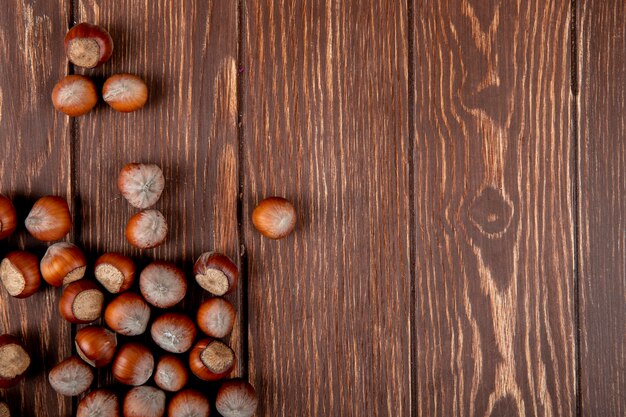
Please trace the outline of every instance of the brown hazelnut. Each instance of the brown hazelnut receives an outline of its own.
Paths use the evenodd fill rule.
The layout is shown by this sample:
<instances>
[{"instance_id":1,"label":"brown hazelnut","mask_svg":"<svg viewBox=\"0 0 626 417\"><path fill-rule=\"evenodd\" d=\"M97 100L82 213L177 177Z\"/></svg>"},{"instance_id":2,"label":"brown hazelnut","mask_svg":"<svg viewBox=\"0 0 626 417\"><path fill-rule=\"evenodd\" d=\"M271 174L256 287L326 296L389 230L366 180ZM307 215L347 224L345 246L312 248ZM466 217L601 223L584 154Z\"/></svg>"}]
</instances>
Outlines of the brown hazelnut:
<instances>
[{"instance_id":1,"label":"brown hazelnut","mask_svg":"<svg viewBox=\"0 0 626 417\"><path fill-rule=\"evenodd\" d=\"M230 334L234 325L236 314L235 307L227 300L220 297L214 297L203 302L198 309L196 321L200 330L209 336L215 338L223 338Z\"/></svg>"},{"instance_id":2,"label":"brown hazelnut","mask_svg":"<svg viewBox=\"0 0 626 417\"><path fill-rule=\"evenodd\" d=\"M50 246L43 257L40 265L42 278L49 284L55 287L59 287L81 279L84 277L87 265L85 256L79 247L73 244L65 242L59 242Z\"/></svg>"},{"instance_id":3,"label":"brown hazelnut","mask_svg":"<svg viewBox=\"0 0 626 417\"><path fill-rule=\"evenodd\" d=\"M49 382L53 389L63 396L76 396L81 394L88 390L94 378L93 370L89 366L79 358L75 356L72 356L58 364L49 372Z\"/></svg>"},{"instance_id":4,"label":"brown hazelnut","mask_svg":"<svg viewBox=\"0 0 626 417\"><path fill-rule=\"evenodd\" d=\"M104 63L111 57L113 50L113 42L111 37L107 31L99 26L83 22L76 25L69 30L64 38L65 53L71 63L77 66L87 68L93 68Z\"/></svg>"},{"instance_id":5,"label":"brown hazelnut","mask_svg":"<svg viewBox=\"0 0 626 417\"><path fill-rule=\"evenodd\" d=\"M59 308L61 316L66 320L72 323L79 324L86 324L95 321L100 317L104 301L104 296L95 283L84 279L70 284L64 289L59 302Z\"/></svg>"},{"instance_id":6,"label":"brown hazelnut","mask_svg":"<svg viewBox=\"0 0 626 417\"><path fill-rule=\"evenodd\" d=\"M195 376L202 380L209 381L213 381L222 379L229 375L234 368L235 364L235 355L232 349L228 346L220 341L207 338L196 343L192 349L189 358L189 365L190 369Z\"/></svg>"},{"instance_id":7,"label":"brown hazelnut","mask_svg":"<svg viewBox=\"0 0 626 417\"><path fill-rule=\"evenodd\" d=\"M168 231L168 227L165 218L161 212L157 210L144 210L131 217L127 224L125 233L127 241L132 245L141 249L149 249L154 248L164 243L166 239Z\"/></svg>"},{"instance_id":8,"label":"brown hazelnut","mask_svg":"<svg viewBox=\"0 0 626 417\"><path fill-rule=\"evenodd\" d=\"M95 269L94 273L95 277L106 290L114 294L126 291L131 287L134 281L135 273L135 265L131 259L118 253L106 253L98 258L95 264Z\"/></svg>"},{"instance_id":9,"label":"brown hazelnut","mask_svg":"<svg viewBox=\"0 0 626 417\"><path fill-rule=\"evenodd\" d=\"M177 313L165 313L155 319L151 327L151 334L152 338L157 345L168 352L175 353L183 353L190 349L197 334L195 326L192 320L183 314Z\"/></svg>"},{"instance_id":10,"label":"brown hazelnut","mask_svg":"<svg viewBox=\"0 0 626 417\"><path fill-rule=\"evenodd\" d=\"M201 287L212 294L220 296L227 294L235 290L237 286L239 273L237 267L232 260L223 254L215 252L206 252L201 255L194 264L193 272L196 280Z\"/></svg>"},{"instance_id":11,"label":"brown hazelnut","mask_svg":"<svg viewBox=\"0 0 626 417\"><path fill-rule=\"evenodd\" d=\"M114 378L123 384L137 386L145 384L152 375L154 368L154 358L150 350L144 345L137 343L127 343L119 348L118 352L113 362L112 371Z\"/></svg>"},{"instance_id":12,"label":"brown hazelnut","mask_svg":"<svg viewBox=\"0 0 626 417\"><path fill-rule=\"evenodd\" d=\"M4 287L11 296L18 298L25 298L35 293L40 288L41 277L39 269L39 261L35 255L24 251L14 251L7 254L0 264L0 279Z\"/></svg>"},{"instance_id":13,"label":"brown hazelnut","mask_svg":"<svg viewBox=\"0 0 626 417\"><path fill-rule=\"evenodd\" d=\"M156 388L148 386L139 386L130 390L125 397L123 407L123 411L124 417L162 417L165 412L165 407L166 397L164 392Z\"/></svg>"},{"instance_id":14,"label":"brown hazelnut","mask_svg":"<svg viewBox=\"0 0 626 417\"><path fill-rule=\"evenodd\" d=\"M157 308L170 308L183 300L187 290L187 283L183 271L175 265L169 262L155 261L148 265L140 274L139 281L140 291L146 301Z\"/></svg>"},{"instance_id":15,"label":"brown hazelnut","mask_svg":"<svg viewBox=\"0 0 626 417\"><path fill-rule=\"evenodd\" d=\"M159 199L163 191L165 184L165 179L159 166L155 164L128 163L121 171L118 178L118 188L126 200L134 207L141 209L145 209L154 205Z\"/></svg>"},{"instance_id":16,"label":"brown hazelnut","mask_svg":"<svg viewBox=\"0 0 626 417\"><path fill-rule=\"evenodd\" d=\"M31 364L31 359L22 341L11 335L5 334L0 336L0 389L10 388L18 384L24 376Z\"/></svg>"},{"instance_id":17,"label":"brown hazelnut","mask_svg":"<svg viewBox=\"0 0 626 417\"><path fill-rule=\"evenodd\" d=\"M17 226L17 216L15 208L12 203L10 199L0 193L0 240L9 237L15 230Z\"/></svg>"},{"instance_id":18,"label":"brown hazelnut","mask_svg":"<svg viewBox=\"0 0 626 417\"><path fill-rule=\"evenodd\" d=\"M142 297L132 292L126 292L118 296L107 305L104 315L106 324L114 331L125 336L136 336L144 333L147 327L151 312L149 307Z\"/></svg>"},{"instance_id":19,"label":"brown hazelnut","mask_svg":"<svg viewBox=\"0 0 626 417\"><path fill-rule=\"evenodd\" d=\"M170 401L168 407L168 417L209 417L210 413L210 405L208 399L198 391L191 389L187 389L176 394Z\"/></svg>"},{"instance_id":20,"label":"brown hazelnut","mask_svg":"<svg viewBox=\"0 0 626 417\"><path fill-rule=\"evenodd\" d=\"M100 326L87 326L77 331L75 339L75 343L78 355L88 364L94 367L100 368L109 364L113 359L117 345L117 341L116 334Z\"/></svg>"},{"instance_id":21,"label":"brown hazelnut","mask_svg":"<svg viewBox=\"0 0 626 417\"><path fill-rule=\"evenodd\" d=\"M66 200L60 197L52 196L47 196L41 198L35 202L25 221L25 225L30 234L37 239L43 241L52 241L59 240L68 234L71 227L71 218L69 208Z\"/></svg>"},{"instance_id":22,"label":"brown hazelnut","mask_svg":"<svg viewBox=\"0 0 626 417\"><path fill-rule=\"evenodd\" d=\"M148 89L146 83L138 76L130 74L115 74L107 79L103 86L103 99L115 110L119 112L132 112L141 109L147 101L148 95Z\"/></svg>"},{"instance_id":23,"label":"brown hazelnut","mask_svg":"<svg viewBox=\"0 0 626 417\"><path fill-rule=\"evenodd\" d=\"M154 381L158 387L166 391L173 392L180 391L186 384L188 380L188 374L186 366L181 359L173 355L168 354L161 357L157 363L154 375Z\"/></svg>"},{"instance_id":24,"label":"brown hazelnut","mask_svg":"<svg viewBox=\"0 0 626 417\"><path fill-rule=\"evenodd\" d=\"M78 404L76 417L119 417L120 413L118 401L116 394L106 389L97 389L86 395Z\"/></svg>"},{"instance_id":25,"label":"brown hazelnut","mask_svg":"<svg viewBox=\"0 0 626 417\"><path fill-rule=\"evenodd\" d=\"M216 410L224 417L250 417L254 415L258 404L258 400L255 389L248 382L241 379L235 379L224 382L218 391L216 399Z\"/></svg>"},{"instance_id":26,"label":"brown hazelnut","mask_svg":"<svg viewBox=\"0 0 626 417\"><path fill-rule=\"evenodd\" d=\"M92 110L97 103L98 97L95 83L88 77L81 75L68 75L59 81L55 86L52 92L52 101L55 109L71 117L77 117L85 114Z\"/></svg>"},{"instance_id":27,"label":"brown hazelnut","mask_svg":"<svg viewBox=\"0 0 626 417\"><path fill-rule=\"evenodd\" d=\"M293 205L286 199L279 197L271 197L262 201L254 210L252 216L252 220L255 227L262 235L271 239L280 239L285 237L291 233L295 227L296 221L296 214Z\"/></svg>"}]
</instances>

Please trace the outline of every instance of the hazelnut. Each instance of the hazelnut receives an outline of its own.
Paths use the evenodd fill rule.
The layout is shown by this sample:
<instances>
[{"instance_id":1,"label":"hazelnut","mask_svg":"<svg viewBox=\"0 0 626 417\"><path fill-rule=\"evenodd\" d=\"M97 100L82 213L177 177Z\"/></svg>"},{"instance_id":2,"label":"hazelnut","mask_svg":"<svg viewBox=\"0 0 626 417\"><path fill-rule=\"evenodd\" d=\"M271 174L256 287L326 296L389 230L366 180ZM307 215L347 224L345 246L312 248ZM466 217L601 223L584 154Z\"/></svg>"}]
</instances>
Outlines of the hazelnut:
<instances>
[{"instance_id":1,"label":"hazelnut","mask_svg":"<svg viewBox=\"0 0 626 417\"><path fill-rule=\"evenodd\" d=\"M75 343L78 355L89 365L99 368L108 365L113 359L117 345L117 341L116 334L100 326L87 326L77 331L75 339Z\"/></svg>"},{"instance_id":2,"label":"hazelnut","mask_svg":"<svg viewBox=\"0 0 626 417\"><path fill-rule=\"evenodd\" d=\"M4 287L11 296L18 298L25 298L35 293L40 288L41 277L39 269L39 262L36 256L24 251L13 251L6 255L0 264L0 279Z\"/></svg>"},{"instance_id":3,"label":"hazelnut","mask_svg":"<svg viewBox=\"0 0 626 417\"><path fill-rule=\"evenodd\" d=\"M252 216L252 220L255 227L262 235L271 239L280 239L285 237L291 233L295 227L296 221L296 214L293 205L286 199L279 197L271 197L262 201L254 210Z\"/></svg>"},{"instance_id":4,"label":"hazelnut","mask_svg":"<svg viewBox=\"0 0 626 417\"><path fill-rule=\"evenodd\" d=\"M157 308L169 308L180 302L184 298L187 288L187 283L183 271L171 263L156 261L148 265L140 274L139 281L140 291L146 301Z\"/></svg>"},{"instance_id":5,"label":"hazelnut","mask_svg":"<svg viewBox=\"0 0 626 417\"><path fill-rule=\"evenodd\" d=\"M111 57L113 50L113 42L111 37L107 31L99 26L83 22L78 24L70 29L67 33L64 40L65 52L70 62L77 66L87 68L93 68L104 63Z\"/></svg>"},{"instance_id":6,"label":"hazelnut","mask_svg":"<svg viewBox=\"0 0 626 417\"><path fill-rule=\"evenodd\" d=\"M215 338L223 338L230 334L234 325L236 313L235 309L229 301L220 297L214 297L203 302L198 309L196 321L200 330L209 336Z\"/></svg>"},{"instance_id":7,"label":"hazelnut","mask_svg":"<svg viewBox=\"0 0 626 417\"><path fill-rule=\"evenodd\" d=\"M93 381L94 377L92 369L84 362L76 356L72 356L56 365L49 373L49 382L53 389L63 396L76 396L88 390Z\"/></svg>"},{"instance_id":8,"label":"hazelnut","mask_svg":"<svg viewBox=\"0 0 626 417\"><path fill-rule=\"evenodd\" d=\"M144 333L147 327L150 316L150 308L141 296L131 292L127 292L118 296L107 305L104 316L106 324L114 331L125 336L136 336Z\"/></svg>"},{"instance_id":9,"label":"hazelnut","mask_svg":"<svg viewBox=\"0 0 626 417\"><path fill-rule=\"evenodd\" d=\"M127 201L134 207L141 209L145 209L154 205L159 199L163 191L165 184L165 179L159 166L152 164L129 163L121 171L118 178L118 186L119 190Z\"/></svg>"},{"instance_id":10,"label":"hazelnut","mask_svg":"<svg viewBox=\"0 0 626 417\"><path fill-rule=\"evenodd\" d=\"M216 410L224 417L250 417L254 415L258 404L257 396L254 388L246 381L239 379L235 379L224 382L218 391L216 399Z\"/></svg>"},{"instance_id":11,"label":"hazelnut","mask_svg":"<svg viewBox=\"0 0 626 417\"><path fill-rule=\"evenodd\" d=\"M27 371L31 363L31 359L22 341L11 335L5 334L0 336L0 389L10 388L18 384Z\"/></svg>"},{"instance_id":12,"label":"hazelnut","mask_svg":"<svg viewBox=\"0 0 626 417\"><path fill-rule=\"evenodd\" d=\"M190 349L197 334L195 326L192 320L183 314L177 313L165 313L154 320L151 329L151 334L152 338L157 345L168 352L175 353L183 353Z\"/></svg>"},{"instance_id":13,"label":"hazelnut","mask_svg":"<svg viewBox=\"0 0 626 417\"><path fill-rule=\"evenodd\" d=\"M104 295L98 288L96 284L88 280L80 280L70 284L64 289L59 302L59 308L61 316L66 320L72 323L79 324L86 324L96 320L100 317L104 301Z\"/></svg>"},{"instance_id":14,"label":"hazelnut","mask_svg":"<svg viewBox=\"0 0 626 417\"><path fill-rule=\"evenodd\" d=\"M238 271L237 267L232 260L223 254L215 252L206 252L201 255L194 264L193 272L196 280L201 287L212 294L220 296L230 293L236 288L238 280Z\"/></svg>"},{"instance_id":15,"label":"hazelnut","mask_svg":"<svg viewBox=\"0 0 626 417\"><path fill-rule=\"evenodd\" d=\"M116 74L107 79L103 86L103 99L114 109L119 112L132 112L141 109L146 103L148 96L148 89L146 83L138 76L130 74Z\"/></svg>"},{"instance_id":16,"label":"hazelnut","mask_svg":"<svg viewBox=\"0 0 626 417\"><path fill-rule=\"evenodd\" d=\"M0 195L0 240L9 237L15 230L17 226L17 216L15 208L12 203L10 199L1 194Z\"/></svg>"},{"instance_id":17,"label":"hazelnut","mask_svg":"<svg viewBox=\"0 0 626 417\"><path fill-rule=\"evenodd\" d=\"M126 291L131 287L134 281L135 273L135 265L131 259L123 255L116 253L106 253L98 258L95 264L95 269L94 273L95 277L106 290L114 294Z\"/></svg>"},{"instance_id":18,"label":"hazelnut","mask_svg":"<svg viewBox=\"0 0 626 417\"><path fill-rule=\"evenodd\" d=\"M112 392L106 389L97 389L86 395L78 404L76 417L119 417L120 415L118 400L117 396Z\"/></svg>"},{"instance_id":19,"label":"hazelnut","mask_svg":"<svg viewBox=\"0 0 626 417\"><path fill-rule=\"evenodd\" d=\"M228 346L220 341L207 338L196 343L192 349L189 358L189 367L193 374L201 380L212 381L223 379L234 369L235 363L235 355L232 349Z\"/></svg>"},{"instance_id":20,"label":"hazelnut","mask_svg":"<svg viewBox=\"0 0 626 417\"><path fill-rule=\"evenodd\" d=\"M165 218L162 213L157 210L144 210L131 217L127 224L125 233L127 241L132 245L141 249L149 249L154 248L164 243L166 239L168 231L168 227Z\"/></svg>"},{"instance_id":21,"label":"hazelnut","mask_svg":"<svg viewBox=\"0 0 626 417\"><path fill-rule=\"evenodd\" d=\"M68 75L59 81L52 90L52 101L55 109L71 117L77 117L85 114L92 110L97 103L98 97L95 83L88 77L81 75Z\"/></svg>"},{"instance_id":22,"label":"hazelnut","mask_svg":"<svg viewBox=\"0 0 626 417\"><path fill-rule=\"evenodd\" d=\"M25 221L25 225L30 234L37 239L43 241L52 241L59 240L68 234L71 227L71 218L69 208L67 203L64 198L53 196L47 196L41 198L35 202Z\"/></svg>"},{"instance_id":23,"label":"hazelnut","mask_svg":"<svg viewBox=\"0 0 626 417\"><path fill-rule=\"evenodd\" d=\"M46 282L54 287L58 287L82 279L85 275L87 263L84 254L76 245L65 242L60 242L52 245L48 248L41 261L41 275Z\"/></svg>"},{"instance_id":24,"label":"hazelnut","mask_svg":"<svg viewBox=\"0 0 626 417\"><path fill-rule=\"evenodd\" d=\"M209 417L210 413L210 407L208 399L198 391L191 389L187 389L176 394L170 401L168 407L168 417Z\"/></svg>"},{"instance_id":25,"label":"hazelnut","mask_svg":"<svg viewBox=\"0 0 626 417\"><path fill-rule=\"evenodd\" d=\"M165 412L165 404L166 398L164 392L156 388L148 386L140 386L132 389L128 392L124 400L123 409L124 417L162 417Z\"/></svg>"},{"instance_id":26,"label":"hazelnut","mask_svg":"<svg viewBox=\"0 0 626 417\"><path fill-rule=\"evenodd\" d=\"M188 374L186 366L181 359L173 355L168 354L161 357L157 363L154 375L154 381L158 387L166 391L173 392L179 391L186 385L188 378Z\"/></svg>"},{"instance_id":27,"label":"hazelnut","mask_svg":"<svg viewBox=\"0 0 626 417\"><path fill-rule=\"evenodd\" d=\"M152 375L154 368L154 357L147 347L138 343L127 343L120 348L113 362L112 371L114 378L123 384L137 386L145 384Z\"/></svg>"}]
</instances>

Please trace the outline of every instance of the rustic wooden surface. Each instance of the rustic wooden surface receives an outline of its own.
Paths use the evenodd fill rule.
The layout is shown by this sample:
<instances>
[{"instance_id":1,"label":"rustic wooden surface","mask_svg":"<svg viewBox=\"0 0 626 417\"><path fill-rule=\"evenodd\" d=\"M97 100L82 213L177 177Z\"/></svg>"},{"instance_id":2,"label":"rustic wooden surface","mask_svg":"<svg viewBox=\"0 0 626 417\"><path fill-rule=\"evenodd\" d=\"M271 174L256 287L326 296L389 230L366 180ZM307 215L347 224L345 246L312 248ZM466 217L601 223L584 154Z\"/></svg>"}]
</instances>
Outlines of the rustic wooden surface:
<instances>
[{"instance_id":1,"label":"rustic wooden surface","mask_svg":"<svg viewBox=\"0 0 626 417\"><path fill-rule=\"evenodd\" d=\"M194 259L204 250L223 250L240 263L244 281L233 299L241 314L231 341L240 360L234 374L250 378L260 396L259 416L623 416L626 408L626 253L624 238L626 203L624 115L626 108L625 7L624 1L574 0L570 2L470 0L358 2L353 0L247 1L188 0L161 2L82 0L40 1L10 0L0 15L0 191L15 199L23 221L33 200L44 194L61 194L70 200L76 224L68 239L86 248L91 263L103 251L117 250L132 256L143 266L154 258L175 261L189 273ZM58 396L47 384L47 370L72 352L74 328L56 318L58 290L47 288L26 301L0 295L0 331L21 335L37 354L28 378L16 388L0 391L16 416L72 416L77 401ZM166 214L172 231L167 244L151 252L131 249L123 237L125 222L135 211L116 192L117 172L129 161L160 163L168 183L158 207ZM133 114L119 115L102 103L89 115L72 120L54 111L48 97L56 80L72 72L90 74L101 84L107 75L127 71L146 78L151 94L147 108ZM112 60L97 70L79 70L67 64L61 46L66 29L82 20L108 27L117 45ZM280 242L263 238L252 228L250 213L260 198L277 194L293 200L298 213L297 232ZM28 247L41 256L46 248L23 232L0 244L0 256L12 248ZM196 290L181 306L191 312L204 295ZM112 385L110 374L101 371L96 385Z\"/></svg>"},{"instance_id":2,"label":"rustic wooden surface","mask_svg":"<svg viewBox=\"0 0 626 417\"><path fill-rule=\"evenodd\" d=\"M626 120L626 12L626 3L622 1L606 2L599 0L585 0L580 2L578 11L579 85L578 89L579 127L578 134L579 164L580 268L580 292L581 416L626 416Z\"/></svg>"}]
</instances>

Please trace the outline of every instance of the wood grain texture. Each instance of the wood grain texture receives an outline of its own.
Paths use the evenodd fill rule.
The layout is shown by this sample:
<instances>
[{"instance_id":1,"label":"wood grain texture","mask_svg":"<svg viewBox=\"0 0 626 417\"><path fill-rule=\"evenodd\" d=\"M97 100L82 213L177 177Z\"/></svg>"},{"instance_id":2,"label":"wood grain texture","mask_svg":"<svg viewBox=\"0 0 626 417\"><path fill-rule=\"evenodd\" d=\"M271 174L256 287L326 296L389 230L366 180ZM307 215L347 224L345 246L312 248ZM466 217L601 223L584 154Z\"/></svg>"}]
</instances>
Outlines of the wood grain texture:
<instances>
[{"instance_id":1,"label":"wood grain texture","mask_svg":"<svg viewBox=\"0 0 626 417\"><path fill-rule=\"evenodd\" d=\"M575 370L574 280L573 143L569 135L572 118L569 87L570 2L479 0L417 1L413 2L415 98L415 183L417 312L415 321L418 377L416 405L420 416L575 416Z\"/></svg>"},{"instance_id":2,"label":"wood grain texture","mask_svg":"<svg viewBox=\"0 0 626 417\"><path fill-rule=\"evenodd\" d=\"M409 233L407 11L403 2L307 1L296 2L282 1L243 2L243 21L244 219L249 265L250 377L262 398L257 416L408 416L411 410L410 325L411 321ZM263 197L280 194L293 202L299 217L295 233L281 241L269 241L253 229L250 219L253 208Z\"/></svg>"},{"instance_id":3,"label":"wood grain texture","mask_svg":"<svg viewBox=\"0 0 626 417\"><path fill-rule=\"evenodd\" d=\"M41 257L47 246L29 237L22 224L34 201L41 196L53 194L72 199L70 175L70 131L67 119L55 112L50 99L50 94L55 83L67 73L67 64L63 55L63 38L68 22L69 2L27 2L20 0L10 0L3 3L0 15L0 192L13 199L17 209L20 226L17 233L8 240L0 242L0 258L12 249L27 248ZM28 299L20 300L10 297L4 289L0 289L0 334L10 333L24 340L32 357L32 364L26 379L14 388L0 391L0 400L8 403L13 415L47 417L65 416L71 412L71 400L57 395L48 385L47 374L50 368L71 352L70 324L50 319L58 316L56 304L61 291L45 285L40 291Z\"/></svg>"},{"instance_id":4,"label":"wood grain texture","mask_svg":"<svg viewBox=\"0 0 626 417\"><path fill-rule=\"evenodd\" d=\"M142 266L154 259L173 261L185 269L190 288L181 308L193 318L200 301L210 296L196 284L191 272L193 263L202 252L213 250L224 252L238 262L239 254L237 211L238 191L238 150L236 97L237 17L236 2L190 0L170 2L103 1L85 0L76 2L75 20L97 23L109 30L116 46L110 62L95 70L79 71L91 75L102 81L113 73L128 72L139 75L147 81L150 95L145 109L129 114L116 113L103 102L91 113L77 121L77 186L83 214L82 242L92 258L108 251L118 251L133 257ZM122 167L128 162L150 162L160 165L166 178L166 189L155 207L165 213L170 229L168 241L158 249L141 251L130 247L124 236L126 222L137 211L124 200L117 189L117 176ZM240 360L234 375L240 375L245 367L241 337L241 319L229 341ZM229 297L239 308L242 292ZM100 384L111 383L105 375Z\"/></svg>"},{"instance_id":5,"label":"wood grain texture","mask_svg":"<svg viewBox=\"0 0 626 417\"><path fill-rule=\"evenodd\" d=\"M601 1L581 0L578 8L579 92L578 100L580 125L579 132L579 206L580 238L579 243L580 265L581 416L626 416L626 118L626 25L626 4L622 1Z\"/></svg>"}]
</instances>

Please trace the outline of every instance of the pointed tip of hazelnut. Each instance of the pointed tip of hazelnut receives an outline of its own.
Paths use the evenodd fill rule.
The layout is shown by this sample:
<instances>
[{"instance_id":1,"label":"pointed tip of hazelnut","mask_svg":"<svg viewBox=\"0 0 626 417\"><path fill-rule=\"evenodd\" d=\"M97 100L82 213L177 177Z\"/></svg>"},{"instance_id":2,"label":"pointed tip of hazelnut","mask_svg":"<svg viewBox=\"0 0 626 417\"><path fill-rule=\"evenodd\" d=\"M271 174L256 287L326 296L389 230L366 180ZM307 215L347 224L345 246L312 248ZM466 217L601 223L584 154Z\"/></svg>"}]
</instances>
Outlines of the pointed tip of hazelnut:
<instances>
[{"instance_id":1,"label":"pointed tip of hazelnut","mask_svg":"<svg viewBox=\"0 0 626 417\"><path fill-rule=\"evenodd\" d=\"M60 197L54 196L45 196L36 201L28 215L25 221L26 228L32 236L41 241L51 241L60 240L69 233L72 222L68 204L66 200Z\"/></svg>"},{"instance_id":2,"label":"pointed tip of hazelnut","mask_svg":"<svg viewBox=\"0 0 626 417\"><path fill-rule=\"evenodd\" d=\"M162 213L157 210L148 209L140 212L132 216L128 221L125 233L127 241L132 245L140 249L152 249L164 243L167 237L168 232L168 228L166 220Z\"/></svg>"},{"instance_id":3,"label":"pointed tip of hazelnut","mask_svg":"<svg viewBox=\"0 0 626 417\"><path fill-rule=\"evenodd\" d=\"M78 404L76 417L119 417L120 413L117 395L111 391L106 389L96 389L85 396Z\"/></svg>"},{"instance_id":4,"label":"pointed tip of hazelnut","mask_svg":"<svg viewBox=\"0 0 626 417\"><path fill-rule=\"evenodd\" d=\"M165 394L162 390L148 386L141 386L131 389L124 398L123 411L124 417L162 417L165 412L165 408L166 398Z\"/></svg>"},{"instance_id":5,"label":"pointed tip of hazelnut","mask_svg":"<svg viewBox=\"0 0 626 417\"><path fill-rule=\"evenodd\" d=\"M246 381L241 379L235 379L224 382L218 391L215 404L218 412L224 417L251 417L256 411L258 404L258 400L256 392L253 386Z\"/></svg>"},{"instance_id":6,"label":"pointed tip of hazelnut","mask_svg":"<svg viewBox=\"0 0 626 417\"><path fill-rule=\"evenodd\" d=\"M115 74L108 78L104 83L102 92L104 101L108 103L114 110L125 113L135 111L140 109L146 104L148 97L148 89L146 83L138 76L130 74Z\"/></svg>"},{"instance_id":7,"label":"pointed tip of hazelnut","mask_svg":"<svg viewBox=\"0 0 626 417\"><path fill-rule=\"evenodd\" d=\"M72 356L58 364L49 372L49 382L53 389L63 396L76 396L81 394L88 390L94 378L94 374L90 366L85 363L78 356Z\"/></svg>"},{"instance_id":8,"label":"pointed tip of hazelnut","mask_svg":"<svg viewBox=\"0 0 626 417\"><path fill-rule=\"evenodd\" d=\"M97 103L98 99L97 89L94 82L88 77L81 75L68 75L59 81L53 89L51 96L55 109L71 117L77 117L85 114L92 110Z\"/></svg>"},{"instance_id":9,"label":"pointed tip of hazelnut","mask_svg":"<svg viewBox=\"0 0 626 417\"><path fill-rule=\"evenodd\" d=\"M209 417L210 413L210 405L206 396L193 389L187 389L182 391L181 391L171 398L168 408L168 417L187 417L191 416L198 417Z\"/></svg>"},{"instance_id":10,"label":"pointed tip of hazelnut","mask_svg":"<svg viewBox=\"0 0 626 417\"><path fill-rule=\"evenodd\" d=\"M155 164L128 163L121 171L118 177L118 188L126 200L134 207L141 209L145 209L154 205L159 199L165 186L165 179L161 168Z\"/></svg>"},{"instance_id":11,"label":"pointed tip of hazelnut","mask_svg":"<svg viewBox=\"0 0 626 417\"><path fill-rule=\"evenodd\" d=\"M294 230L296 223L296 215L294 207L289 201L281 197L270 197L260 202L258 206L254 209L252 216L252 220L255 227L261 234L270 239L281 239L287 236Z\"/></svg>"}]
</instances>

